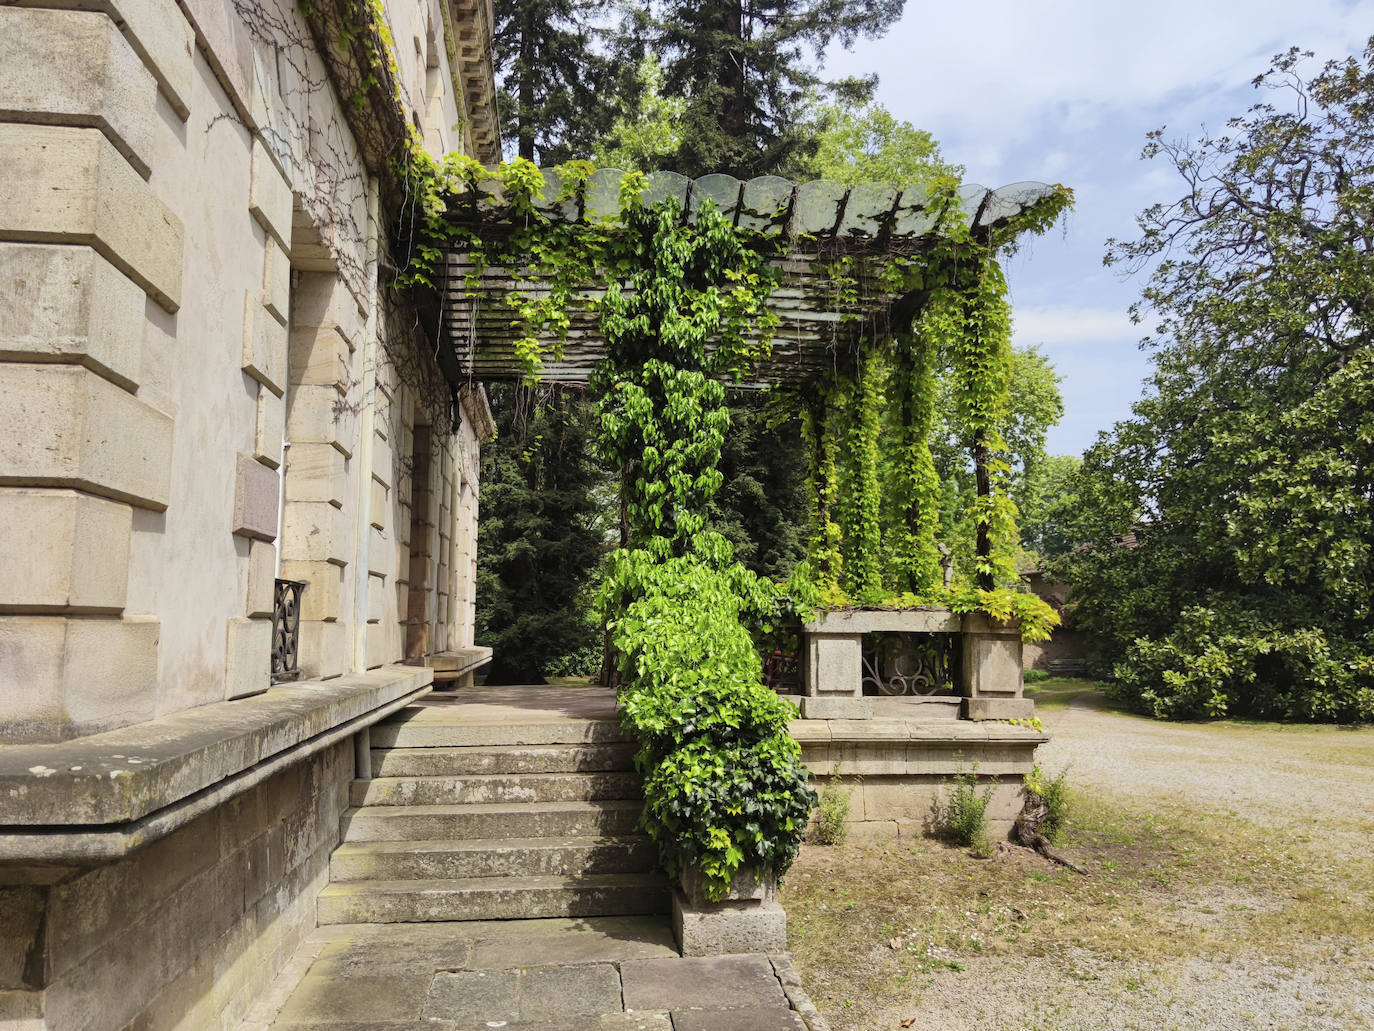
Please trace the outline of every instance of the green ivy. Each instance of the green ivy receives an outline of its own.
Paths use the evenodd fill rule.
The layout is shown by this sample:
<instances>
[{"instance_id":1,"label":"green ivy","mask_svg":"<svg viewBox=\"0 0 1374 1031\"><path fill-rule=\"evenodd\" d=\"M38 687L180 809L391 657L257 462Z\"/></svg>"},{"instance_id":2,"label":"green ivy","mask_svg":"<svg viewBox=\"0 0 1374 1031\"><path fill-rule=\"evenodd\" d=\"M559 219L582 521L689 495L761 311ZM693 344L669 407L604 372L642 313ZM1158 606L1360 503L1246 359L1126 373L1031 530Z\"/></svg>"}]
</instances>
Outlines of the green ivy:
<instances>
[{"instance_id":1,"label":"green ivy","mask_svg":"<svg viewBox=\"0 0 1374 1031\"><path fill-rule=\"evenodd\" d=\"M815 796L787 725L796 712L761 682L761 660L748 626L770 623L784 602L785 592L744 569L723 537L705 530L708 504L723 482L717 466L729 419L721 376L744 370L767 344L772 321L765 304L774 282L765 241L735 228L707 204L689 226L673 202L648 209L632 202L625 208L623 239L637 260L626 287L611 283L600 312L607 353L591 378L597 393L603 458L622 470L621 491L627 546L613 554L600 600L620 663L623 720L641 744L636 762L645 779L644 827L658 845L662 863L670 874L699 866L710 897L721 898L741 866L783 875L794 860Z\"/></svg>"}]
</instances>

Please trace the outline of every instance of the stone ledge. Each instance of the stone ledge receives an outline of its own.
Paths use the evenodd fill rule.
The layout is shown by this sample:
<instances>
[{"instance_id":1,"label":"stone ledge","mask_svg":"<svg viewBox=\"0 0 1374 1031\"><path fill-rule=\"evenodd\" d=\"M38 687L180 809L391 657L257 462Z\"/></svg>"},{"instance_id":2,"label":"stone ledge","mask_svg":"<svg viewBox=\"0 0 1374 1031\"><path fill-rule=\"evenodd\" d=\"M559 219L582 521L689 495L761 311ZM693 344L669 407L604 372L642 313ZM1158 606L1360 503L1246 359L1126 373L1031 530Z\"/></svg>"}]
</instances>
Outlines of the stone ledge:
<instances>
[{"instance_id":1,"label":"stone ledge","mask_svg":"<svg viewBox=\"0 0 1374 1031\"><path fill-rule=\"evenodd\" d=\"M977 743L1040 744L1050 741L1049 735L1028 726L964 720L905 720L874 717L866 720L831 719L827 720L794 720L788 724L791 737L802 743L834 742L838 743L907 741L925 743L945 741Z\"/></svg>"},{"instance_id":2,"label":"stone ledge","mask_svg":"<svg viewBox=\"0 0 1374 1031\"><path fill-rule=\"evenodd\" d=\"M456 677L480 668L491 661L493 653L492 648L484 646L470 646L450 649L446 651L432 654L424 662L439 676Z\"/></svg>"},{"instance_id":3,"label":"stone ledge","mask_svg":"<svg viewBox=\"0 0 1374 1031\"><path fill-rule=\"evenodd\" d=\"M322 683L304 683L275 688L249 699L215 703L105 733L58 743L0 746L0 861L113 860L161 836L205 809L249 787L282 766L299 760L381 719L428 690L432 674L427 668L391 666ZM179 807L184 819L167 813Z\"/></svg>"}]
</instances>

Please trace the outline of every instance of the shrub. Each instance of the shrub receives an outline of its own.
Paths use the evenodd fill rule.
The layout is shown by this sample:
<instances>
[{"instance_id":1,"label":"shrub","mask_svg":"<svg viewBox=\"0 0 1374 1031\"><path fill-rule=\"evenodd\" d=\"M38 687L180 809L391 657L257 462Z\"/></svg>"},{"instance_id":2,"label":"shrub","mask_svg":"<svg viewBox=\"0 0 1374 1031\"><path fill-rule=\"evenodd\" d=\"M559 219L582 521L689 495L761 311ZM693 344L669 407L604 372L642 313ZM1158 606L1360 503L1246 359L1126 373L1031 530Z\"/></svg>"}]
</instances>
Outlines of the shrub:
<instances>
[{"instance_id":1,"label":"shrub","mask_svg":"<svg viewBox=\"0 0 1374 1031\"><path fill-rule=\"evenodd\" d=\"M1029 669L1024 671L1023 676L1023 681L1028 684L1042 682L1050 679L1051 675L1047 670L1041 669Z\"/></svg>"},{"instance_id":2,"label":"shrub","mask_svg":"<svg viewBox=\"0 0 1374 1031\"><path fill-rule=\"evenodd\" d=\"M549 661L543 671L545 676L551 678L580 677L593 677L599 672L602 661L602 650L598 647L588 646L580 648Z\"/></svg>"},{"instance_id":3,"label":"shrub","mask_svg":"<svg viewBox=\"0 0 1374 1031\"><path fill-rule=\"evenodd\" d=\"M851 798L843 783L837 777L825 785L820 794L817 822L815 830L815 839L820 845L837 846L843 844L847 837L848 831L847 819L851 806Z\"/></svg>"},{"instance_id":4,"label":"shrub","mask_svg":"<svg viewBox=\"0 0 1374 1031\"><path fill-rule=\"evenodd\" d=\"M615 553L602 602L618 615L610 626L624 676L622 721L641 743L636 762L645 779L644 827L657 844L662 865L671 876L691 865L701 868L709 898L721 899L738 869L752 866L781 877L794 861L816 797L787 726L796 709L761 683L761 661L742 617L772 609L772 588L727 558L728 544L705 534L685 556L657 560L643 550L630 549Z\"/></svg>"},{"instance_id":5,"label":"shrub","mask_svg":"<svg viewBox=\"0 0 1374 1031\"><path fill-rule=\"evenodd\" d=\"M988 778L980 790L976 762L970 769L957 771L943 814L944 831L951 840L960 845L980 851L986 850L988 845L988 830L986 812L995 784L995 778Z\"/></svg>"}]
</instances>

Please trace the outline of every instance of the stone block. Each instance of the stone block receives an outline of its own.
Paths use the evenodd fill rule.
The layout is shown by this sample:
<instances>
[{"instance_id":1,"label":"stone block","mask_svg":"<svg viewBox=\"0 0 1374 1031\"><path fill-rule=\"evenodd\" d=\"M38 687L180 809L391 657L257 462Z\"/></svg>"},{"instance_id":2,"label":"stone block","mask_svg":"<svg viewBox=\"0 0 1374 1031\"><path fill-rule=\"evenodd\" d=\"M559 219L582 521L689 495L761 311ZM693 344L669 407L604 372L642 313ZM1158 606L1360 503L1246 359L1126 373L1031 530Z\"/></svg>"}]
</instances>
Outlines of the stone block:
<instances>
[{"instance_id":1,"label":"stone block","mask_svg":"<svg viewBox=\"0 0 1374 1031\"><path fill-rule=\"evenodd\" d=\"M307 585L301 596L300 612L302 620L338 620L342 614L343 568L330 562L286 561L282 563L283 579L306 581Z\"/></svg>"},{"instance_id":2,"label":"stone block","mask_svg":"<svg viewBox=\"0 0 1374 1031\"><path fill-rule=\"evenodd\" d=\"M805 719L871 719L873 714L873 703L871 698L847 696L820 695L800 697L801 716Z\"/></svg>"},{"instance_id":3,"label":"stone block","mask_svg":"<svg viewBox=\"0 0 1374 1031\"><path fill-rule=\"evenodd\" d=\"M391 487L394 481L396 464L394 452L388 439L379 432L374 437L374 452L372 470L374 477L387 488Z\"/></svg>"},{"instance_id":4,"label":"stone block","mask_svg":"<svg viewBox=\"0 0 1374 1031\"><path fill-rule=\"evenodd\" d=\"M346 458L352 457L354 441L357 435L357 411L342 398L333 386L297 385L293 382L287 407L287 435L294 445L310 443L330 444Z\"/></svg>"},{"instance_id":5,"label":"stone block","mask_svg":"<svg viewBox=\"0 0 1374 1031\"><path fill-rule=\"evenodd\" d=\"M367 621L374 623L381 622L387 617L387 601L395 596L387 588L385 576L373 574L368 577L368 599Z\"/></svg>"},{"instance_id":6,"label":"stone block","mask_svg":"<svg viewBox=\"0 0 1374 1031\"><path fill-rule=\"evenodd\" d=\"M180 305L183 235L182 224L99 129L44 125L0 124L0 181L26 184L24 189L0 193L0 234L23 242L89 244L131 278L168 311L175 312Z\"/></svg>"},{"instance_id":7,"label":"stone block","mask_svg":"<svg viewBox=\"0 0 1374 1031\"><path fill-rule=\"evenodd\" d=\"M393 649L391 645L391 634L388 626L380 623L367 623L366 628L366 665L369 670L390 662L399 661L399 648Z\"/></svg>"},{"instance_id":8,"label":"stone block","mask_svg":"<svg viewBox=\"0 0 1374 1031\"><path fill-rule=\"evenodd\" d=\"M673 929L684 956L720 956L748 953L786 952L786 914L778 901L709 903L694 907L681 891L675 889L673 893Z\"/></svg>"},{"instance_id":9,"label":"stone block","mask_svg":"<svg viewBox=\"0 0 1374 1031\"><path fill-rule=\"evenodd\" d=\"M964 694L974 697L987 694L1020 697L1023 689L1022 643L1019 631L1014 625L994 623L976 612L965 617L965 629L962 637Z\"/></svg>"},{"instance_id":10,"label":"stone block","mask_svg":"<svg viewBox=\"0 0 1374 1031\"><path fill-rule=\"evenodd\" d=\"M368 557L369 573L379 576L385 576L392 575L393 569L392 562L397 557L396 548L386 532L373 526L369 532L369 546Z\"/></svg>"},{"instance_id":11,"label":"stone block","mask_svg":"<svg viewBox=\"0 0 1374 1031\"><path fill-rule=\"evenodd\" d=\"M280 499L278 473L255 460L252 455L238 454L236 464L236 484L234 510L232 516L232 532L236 535L269 542L277 540Z\"/></svg>"},{"instance_id":12,"label":"stone block","mask_svg":"<svg viewBox=\"0 0 1374 1031\"><path fill-rule=\"evenodd\" d=\"M155 123L157 87L153 77L111 19L95 12L7 7L0 8L0 120L90 127L100 130L143 178L150 176Z\"/></svg>"},{"instance_id":13,"label":"stone block","mask_svg":"<svg viewBox=\"0 0 1374 1031\"><path fill-rule=\"evenodd\" d=\"M6 528L0 539L0 611L91 613L119 613L125 605L132 512L130 506L67 490L0 488L0 524Z\"/></svg>"},{"instance_id":14,"label":"stone block","mask_svg":"<svg viewBox=\"0 0 1374 1031\"><path fill-rule=\"evenodd\" d=\"M117 619L50 616L0 615L0 738L12 742L27 740L58 740L104 731L150 719L154 713L159 632L159 621L146 617Z\"/></svg>"},{"instance_id":15,"label":"stone block","mask_svg":"<svg viewBox=\"0 0 1374 1031\"><path fill-rule=\"evenodd\" d=\"M931 606L912 609L888 610L838 610L829 612L806 624L804 628L807 632L838 634L859 634L875 632L936 633L958 633L964 629L964 618L946 608Z\"/></svg>"},{"instance_id":16,"label":"stone block","mask_svg":"<svg viewBox=\"0 0 1374 1031\"><path fill-rule=\"evenodd\" d=\"M387 523L387 518L390 508L388 487L374 475L371 480L371 491L369 509L370 525L377 530L385 530Z\"/></svg>"},{"instance_id":17,"label":"stone block","mask_svg":"<svg viewBox=\"0 0 1374 1031\"><path fill-rule=\"evenodd\" d=\"M290 337L290 376L292 384L328 386L344 394L349 393L354 379L351 367L352 350L346 338L334 326L320 327L293 327Z\"/></svg>"},{"instance_id":18,"label":"stone block","mask_svg":"<svg viewBox=\"0 0 1374 1031\"><path fill-rule=\"evenodd\" d=\"M226 699L232 699L260 693L269 689L271 678L272 625L270 618L231 618L227 624L226 663L225 667Z\"/></svg>"},{"instance_id":19,"label":"stone block","mask_svg":"<svg viewBox=\"0 0 1374 1031\"><path fill-rule=\"evenodd\" d=\"M84 365L120 386L133 391L139 384L144 320L144 291L88 247L0 243L0 360L67 362Z\"/></svg>"},{"instance_id":20,"label":"stone block","mask_svg":"<svg viewBox=\"0 0 1374 1031\"><path fill-rule=\"evenodd\" d=\"M245 292L242 370L280 397L285 392L287 365L287 334L285 329L252 292Z\"/></svg>"},{"instance_id":21,"label":"stone block","mask_svg":"<svg viewBox=\"0 0 1374 1031\"><path fill-rule=\"evenodd\" d=\"M73 487L161 512L169 501L173 420L87 369L75 366L32 364L7 364L0 379L0 409L7 413L7 432L0 436L0 485Z\"/></svg>"},{"instance_id":22,"label":"stone block","mask_svg":"<svg viewBox=\"0 0 1374 1031\"><path fill-rule=\"evenodd\" d=\"M286 457L285 496L288 501L326 502L342 508L347 489L347 458L331 445L307 442L298 444L294 442Z\"/></svg>"},{"instance_id":23,"label":"stone block","mask_svg":"<svg viewBox=\"0 0 1374 1031\"><path fill-rule=\"evenodd\" d=\"M293 204L294 200L290 184L283 176L261 139L255 137L252 148L249 208L252 215L283 249L289 249L291 241Z\"/></svg>"},{"instance_id":24,"label":"stone block","mask_svg":"<svg viewBox=\"0 0 1374 1031\"><path fill-rule=\"evenodd\" d=\"M862 634L806 633L805 695L839 694L858 698L862 696Z\"/></svg>"},{"instance_id":25,"label":"stone block","mask_svg":"<svg viewBox=\"0 0 1374 1031\"><path fill-rule=\"evenodd\" d=\"M350 561L354 544L348 519L341 510L326 502L290 502L285 507L283 515L282 550L283 559L295 562L326 562L345 567Z\"/></svg>"},{"instance_id":26,"label":"stone block","mask_svg":"<svg viewBox=\"0 0 1374 1031\"><path fill-rule=\"evenodd\" d=\"M249 556L246 613L249 618L272 617L274 609L277 549L273 544L253 539L250 543Z\"/></svg>"},{"instance_id":27,"label":"stone block","mask_svg":"<svg viewBox=\"0 0 1374 1031\"><path fill-rule=\"evenodd\" d=\"M346 624L342 622L301 621L300 628L299 668L304 679L322 679L342 675L348 669L347 633Z\"/></svg>"},{"instance_id":28,"label":"stone block","mask_svg":"<svg viewBox=\"0 0 1374 1031\"><path fill-rule=\"evenodd\" d=\"M265 248L262 299L263 305L282 325L286 325L289 315L291 267L288 254L272 235L268 235Z\"/></svg>"},{"instance_id":29,"label":"stone block","mask_svg":"<svg viewBox=\"0 0 1374 1031\"><path fill-rule=\"evenodd\" d=\"M331 327L343 335L351 351L356 346L356 342L363 330L363 322L353 297L340 276L334 273L307 273L302 275L293 289L292 327Z\"/></svg>"},{"instance_id":30,"label":"stone block","mask_svg":"<svg viewBox=\"0 0 1374 1031\"><path fill-rule=\"evenodd\" d=\"M264 385L259 383L255 426L254 459L274 470L280 467L283 455L284 427L286 419L286 399L278 395Z\"/></svg>"},{"instance_id":31,"label":"stone block","mask_svg":"<svg viewBox=\"0 0 1374 1031\"><path fill-rule=\"evenodd\" d=\"M19 0L20 6L69 9L104 13L119 27L133 49L156 80L159 88L182 121L188 116L193 78L194 33L174 0Z\"/></svg>"},{"instance_id":32,"label":"stone block","mask_svg":"<svg viewBox=\"0 0 1374 1031\"><path fill-rule=\"evenodd\" d=\"M967 719L978 721L990 720L1031 719L1034 715L1034 701L1028 698L1004 697L973 697L964 700L964 714Z\"/></svg>"}]
</instances>

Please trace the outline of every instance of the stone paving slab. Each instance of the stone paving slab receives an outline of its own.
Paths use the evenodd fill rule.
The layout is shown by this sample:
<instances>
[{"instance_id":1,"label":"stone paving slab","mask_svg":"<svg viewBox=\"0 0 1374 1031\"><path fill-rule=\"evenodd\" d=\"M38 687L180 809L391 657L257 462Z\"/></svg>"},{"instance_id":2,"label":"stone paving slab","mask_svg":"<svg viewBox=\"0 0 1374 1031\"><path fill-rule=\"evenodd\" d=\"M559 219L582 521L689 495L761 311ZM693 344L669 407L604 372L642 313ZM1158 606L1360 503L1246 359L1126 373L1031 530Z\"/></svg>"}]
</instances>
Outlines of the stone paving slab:
<instances>
[{"instance_id":1,"label":"stone paving slab","mask_svg":"<svg viewBox=\"0 0 1374 1031\"><path fill-rule=\"evenodd\" d=\"M514 1025L596 1018L621 1009L620 977L612 964L588 964L572 966L521 967L517 969L445 972L435 973L424 1006L425 1018L451 1020L460 1027L490 1028L503 1022Z\"/></svg>"},{"instance_id":2,"label":"stone paving slab","mask_svg":"<svg viewBox=\"0 0 1374 1031\"><path fill-rule=\"evenodd\" d=\"M780 983L768 958L763 955L743 955L627 961L621 964L625 1009L630 1010L678 1010L747 1008L771 1005L787 1009L788 1004Z\"/></svg>"},{"instance_id":3,"label":"stone paving slab","mask_svg":"<svg viewBox=\"0 0 1374 1031\"><path fill-rule=\"evenodd\" d=\"M388 925L338 925L321 928L301 949L295 984L275 985L269 994L277 1000L243 1026L242 1031L400 1031L485 1031L496 1026L511 1031L826 1031L814 1013L787 958L757 954L695 958L678 957L666 920L652 916Z\"/></svg>"},{"instance_id":4,"label":"stone paving slab","mask_svg":"<svg viewBox=\"0 0 1374 1031\"><path fill-rule=\"evenodd\" d=\"M674 1010L671 1016L674 1031L807 1031L807 1027L796 1012L774 1006L720 1010Z\"/></svg>"}]
</instances>

